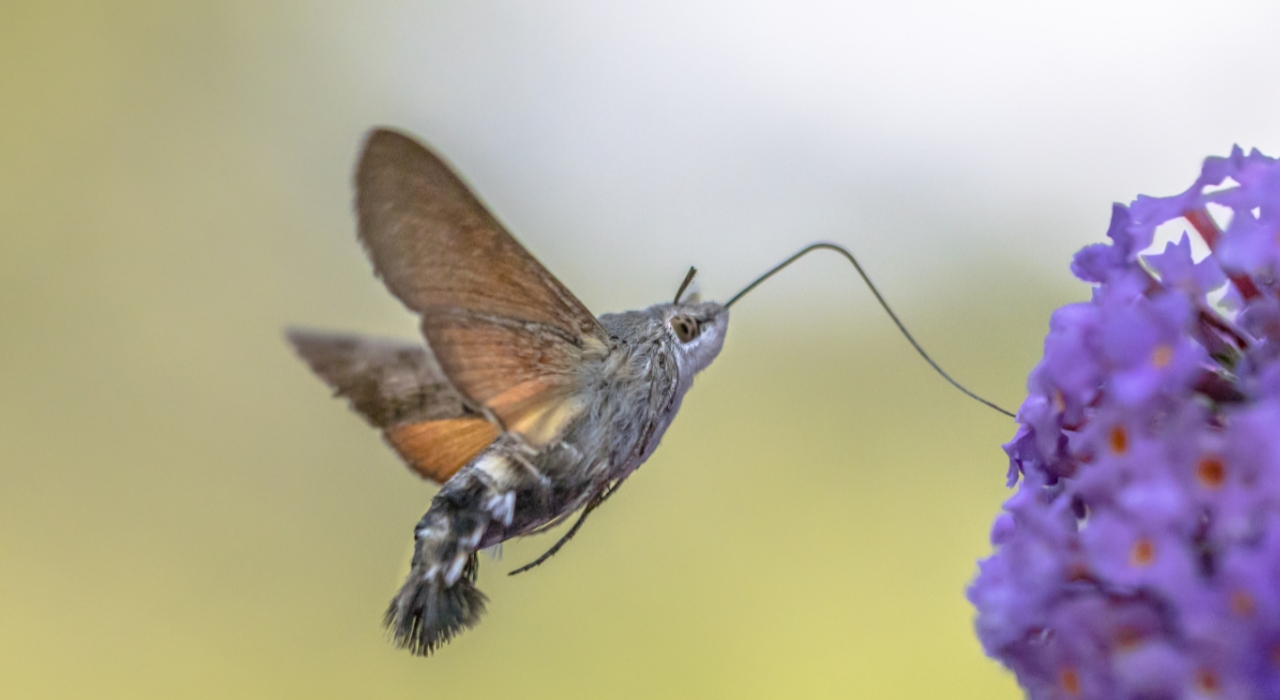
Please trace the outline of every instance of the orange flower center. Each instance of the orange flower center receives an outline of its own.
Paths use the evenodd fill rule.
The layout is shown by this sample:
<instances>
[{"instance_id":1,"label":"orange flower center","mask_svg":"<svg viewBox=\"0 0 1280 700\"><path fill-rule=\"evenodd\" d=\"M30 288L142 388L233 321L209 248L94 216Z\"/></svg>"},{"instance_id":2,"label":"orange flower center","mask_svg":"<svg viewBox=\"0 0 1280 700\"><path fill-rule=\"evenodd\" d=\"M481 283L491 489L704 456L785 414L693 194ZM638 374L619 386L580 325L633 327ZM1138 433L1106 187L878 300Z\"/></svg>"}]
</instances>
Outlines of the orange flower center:
<instances>
[{"instance_id":1,"label":"orange flower center","mask_svg":"<svg viewBox=\"0 0 1280 700\"><path fill-rule=\"evenodd\" d=\"M1080 681L1077 672L1072 668L1068 667L1061 670L1059 676L1060 685L1065 692L1072 696L1078 696L1080 692Z\"/></svg>"},{"instance_id":2,"label":"orange flower center","mask_svg":"<svg viewBox=\"0 0 1280 700\"><path fill-rule=\"evenodd\" d=\"M1173 350L1171 346L1167 344L1161 344L1154 349L1151 359L1152 365L1157 368L1163 368L1169 365L1173 357Z\"/></svg>"},{"instance_id":3,"label":"orange flower center","mask_svg":"<svg viewBox=\"0 0 1280 700\"><path fill-rule=\"evenodd\" d=\"M1216 695L1219 690L1219 681L1216 673L1208 669L1199 669L1195 676L1195 685L1200 692L1207 695Z\"/></svg>"},{"instance_id":4,"label":"orange flower center","mask_svg":"<svg viewBox=\"0 0 1280 700\"><path fill-rule=\"evenodd\" d=\"M1117 647L1124 649L1130 649L1136 646L1141 639L1141 633L1135 628L1125 626L1120 628L1116 631L1115 640Z\"/></svg>"},{"instance_id":5,"label":"orange flower center","mask_svg":"<svg viewBox=\"0 0 1280 700\"><path fill-rule=\"evenodd\" d=\"M1174 350L1169 343L1160 343L1151 353L1151 363L1158 370L1163 369L1168 366L1170 362L1174 361Z\"/></svg>"},{"instance_id":6,"label":"orange flower center","mask_svg":"<svg viewBox=\"0 0 1280 700\"><path fill-rule=\"evenodd\" d=\"M1124 426L1113 426L1109 432L1108 437L1108 441L1109 447L1112 453L1118 456L1124 455L1127 451L1127 444L1128 442L1127 431Z\"/></svg>"},{"instance_id":7,"label":"orange flower center","mask_svg":"<svg viewBox=\"0 0 1280 700\"><path fill-rule=\"evenodd\" d=\"M1246 617L1251 615L1255 608L1255 603L1253 598L1248 592L1241 590L1237 590L1232 593L1229 598L1231 610L1241 617Z\"/></svg>"},{"instance_id":8,"label":"orange flower center","mask_svg":"<svg viewBox=\"0 0 1280 700\"><path fill-rule=\"evenodd\" d=\"M1196 466L1196 477L1199 483L1206 488L1215 490L1221 487L1225 480L1225 466L1220 458L1213 456L1201 458Z\"/></svg>"},{"instance_id":9,"label":"orange flower center","mask_svg":"<svg viewBox=\"0 0 1280 700\"><path fill-rule=\"evenodd\" d=\"M1067 581L1082 581L1090 579L1089 569L1082 563L1076 562L1069 565L1067 576Z\"/></svg>"},{"instance_id":10,"label":"orange flower center","mask_svg":"<svg viewBox=\"0 0 1280 700\"><path fill-rule=\"evenodd\" d=\"M1130 564L1135 567L1145 567L1151 565L1155 558L1155 544L1150 538L1142 537L1135 541L1130 551L1129 558Z\"/></svg>"}]
</instances>

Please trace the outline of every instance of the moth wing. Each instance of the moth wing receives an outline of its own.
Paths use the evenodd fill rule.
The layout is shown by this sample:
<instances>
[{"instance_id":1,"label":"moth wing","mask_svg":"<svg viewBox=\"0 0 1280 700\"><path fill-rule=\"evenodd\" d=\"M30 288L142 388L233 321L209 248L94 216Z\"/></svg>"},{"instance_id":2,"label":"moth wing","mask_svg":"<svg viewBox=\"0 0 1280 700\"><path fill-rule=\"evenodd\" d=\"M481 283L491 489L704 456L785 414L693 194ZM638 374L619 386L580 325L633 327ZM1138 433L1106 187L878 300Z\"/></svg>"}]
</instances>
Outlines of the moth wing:
<instances>
[{"instance_id":1,"label":"moth wing","mask_svg":"<svg viewBox=\"0 0 1280 700\"><path fill-rule=\"evenodd\" d=\"M499 431L490 421L478 416L465 417L405 424L384 430L384 437L412 469L424 477L441 484L476 457L498 437Z\"/></svg>"},{"instance_id":2,"label":"moth wing","mask_svg":"<svg viewBox=\"0 0 1280 700\"><path fill-rule=\"evenodd\" d=\"M436 364L425 345L360 335L292 329L286 335L297 352L313 371L370 424L383 430L383 435L411 469L426 478L442 483L473 459L498 436L498 432L490 422L466 408L461 397Z\"/></svg>"},{"instance_id":3,"label":"moth wing","mask_svg":"<svg viewBox=\"0 0 1280 700\"><path fill-rule=\"evenodd\" d=\"M353 409L374 427L385 428L402 423L457 418L466 412L462 398L434 362L424 344L355 334L298 329L289 329L287 338L303 360L339 396L346 398Z\"/></svg>"},{"instance_id":4,"label":"moth wing","mask_svg":"<svg viewBox=\"0 0 1280 700\"><path fill-rule=\"evenodd\" d=\"M356 172L359 235L380 277L396 297L422 317L422 330L441 369L466 401L505 429L517 432L537 448L554 440L583 407L578 398L578 370L585 361L608 354L608 336L592 313L504 229L442 160L409 137L389 130L375 130L368 138Z\"/></svg>"}]
</instances>

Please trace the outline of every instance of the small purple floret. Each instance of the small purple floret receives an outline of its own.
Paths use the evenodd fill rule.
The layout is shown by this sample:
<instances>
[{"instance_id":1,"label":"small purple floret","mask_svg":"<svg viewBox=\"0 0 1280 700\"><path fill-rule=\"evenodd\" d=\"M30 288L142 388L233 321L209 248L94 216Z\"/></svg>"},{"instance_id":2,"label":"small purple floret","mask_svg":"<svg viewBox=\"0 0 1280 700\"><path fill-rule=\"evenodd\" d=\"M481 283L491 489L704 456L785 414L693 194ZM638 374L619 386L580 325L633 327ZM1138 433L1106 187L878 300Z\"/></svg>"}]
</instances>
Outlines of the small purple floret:
<instances>
[{"instance_id":1,"label":"small purple floret","mask_svg":"<svg viewBox=\"0 0 1280 700\"><path fill-rule=\"evenodd\" d=\"M1194 186L1173 198L1140 197L1128 207L1115 205L1106 243L1088 246L1074 256L1072 271L1095 288L1091 301L1062 307L1052 315L1043 358L1028 378L1028 397L1018 413L1019 431L1005 447L1010 462L1009 485L1018 487L991 528L994 555L982 561L967 596L977 609L976 630L986 652L1012 670L1030 698L1280 698L1280 162L1236 147L1229 157L1207 159ZM1159 249L1151 247L1158 226L1183 223L1183 236ZM1193 259L1191 240L1195 235L1212 251L1202 260Z\"/></svg>"}]
</instances>

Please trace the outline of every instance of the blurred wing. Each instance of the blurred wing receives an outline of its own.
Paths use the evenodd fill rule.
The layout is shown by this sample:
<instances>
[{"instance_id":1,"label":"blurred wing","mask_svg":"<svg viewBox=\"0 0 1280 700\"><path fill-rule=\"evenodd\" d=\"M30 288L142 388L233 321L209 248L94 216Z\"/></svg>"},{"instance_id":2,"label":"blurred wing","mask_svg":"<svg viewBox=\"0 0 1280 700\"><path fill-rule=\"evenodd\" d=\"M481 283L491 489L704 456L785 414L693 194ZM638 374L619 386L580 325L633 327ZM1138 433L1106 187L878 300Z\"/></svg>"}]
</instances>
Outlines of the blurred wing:
<instances>
[{"instance_id":1,"label":"blurred wing","mask_svg":"<svg viewBox=\"0 0 1280 700\"><path fill-rule=\"evenodd\" d=\"M382 429L384 436L411 468L423 477L442 483L475 457L497 437L498 431L487 421L465 407L461 397L434 362L426 348L421 344L357 335L292 329L286 334L297 352L316 374L373 426Z\"/></svg>"},{"instance_id":2,"label":"blurred wing","mask_svg":"<svg viewBox=\"0 0 1280 700\"><path fill-rule=\"evenodd\" d=\"M427 478L442 484L461 468L477 456L498 437L499 432L492 423L480 416L414 423L398 426L385 431L384 436L411 468Z\"/></svg>"},{"instance_id":3,"label":"blurred wing","mask_svg":"<svg viewBox=\"0 0 1280 700\"><path fill-rule=\"evenodd\" d=\"M464 399L504 428L521 433L532 445L541 446L555 439L582 408L577 398L579 368L588 360L608 353L608 336L593 315L501 226L444 162L405 135L377 129L368 138L356 174L359 234L379 276L398 299L422 316L422 329L437 362Z\"/></svg>"},{"instance_id":4,"label":"blurred wing","mask_svg":"<svg viewBox=\"0 0 1280 700\"><path fill-rule=\"evenodd\" d=\"M461 397L440 370L434 366L424 344L361 335L298 329L289 329L286 335L299 355L322 380L333 389L336 395L348 399L351 407L375 427L385 428L405 423L461 417L467 412Z\"/></svg>"}]
</instances>

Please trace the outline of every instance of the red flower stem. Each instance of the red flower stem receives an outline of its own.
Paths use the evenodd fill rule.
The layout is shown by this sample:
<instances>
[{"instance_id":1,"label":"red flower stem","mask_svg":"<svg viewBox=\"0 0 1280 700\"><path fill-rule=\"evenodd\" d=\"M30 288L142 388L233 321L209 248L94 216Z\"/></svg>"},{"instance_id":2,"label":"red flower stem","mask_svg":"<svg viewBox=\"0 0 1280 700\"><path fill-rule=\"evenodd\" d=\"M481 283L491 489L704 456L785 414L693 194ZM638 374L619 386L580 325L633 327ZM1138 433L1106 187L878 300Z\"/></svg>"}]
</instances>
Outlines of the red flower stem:
<instances>
[{"instance_id":1,"label":"red flower stem","mask_svg":"<svg viewBox=\"0 0 1280 700\"><path fill-rule=\"evenodd\" d=\"M1190 210L1183 213L1184 218L1195 228L1212 252L1222 233L1205 208ZM1229 278L1233 283L1246 301L1262 296L1257 287L1247 275L1228 273Z\"/></svg>"},{"instance_id":2,"label":"red flower stem","mask_svg":"<svg viewBox=\"0 0 1280 700\"><path fill-rule=\"evenodd\" d=\"M1237 347L1242 350L1248 349L1251 344L1250 339L1219 316L1214 312L1201 305L1199 311L1199 317L1201 322L1217 330L1232 339Z\"/></svg>"}]
</instances>

